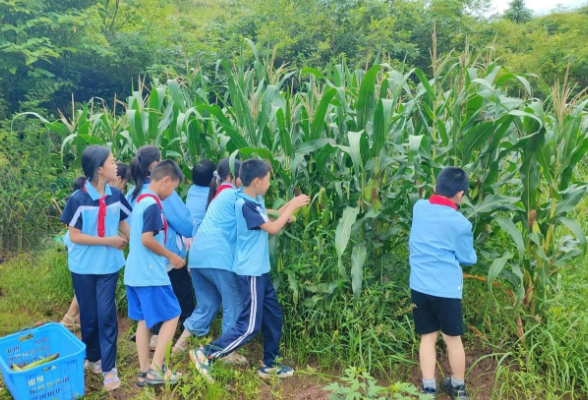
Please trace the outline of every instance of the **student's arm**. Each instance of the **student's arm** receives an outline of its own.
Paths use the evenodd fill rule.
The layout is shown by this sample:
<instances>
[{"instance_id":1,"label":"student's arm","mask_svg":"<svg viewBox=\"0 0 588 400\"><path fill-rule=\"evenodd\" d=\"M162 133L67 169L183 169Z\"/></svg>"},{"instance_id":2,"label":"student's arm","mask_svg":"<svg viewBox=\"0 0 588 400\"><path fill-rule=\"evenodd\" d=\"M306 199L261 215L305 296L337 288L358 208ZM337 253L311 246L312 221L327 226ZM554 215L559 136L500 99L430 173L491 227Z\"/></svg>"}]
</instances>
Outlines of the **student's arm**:
<instances>
[{"instance_id":1,"label":"student's arm","mask_svg":"<svg viewBox=\"0 0 588 400\"><path fill-rule=\"evenodd\" d=\"M285 212L288 206L291 202L293 200L290 200L277 210L273 209L267 209L267 212L270 213L276 213L280 216Z\"/></svg>"},{"instance_id":2,"label":"student's arm","mask_svg":"<svg viewBox=\"0 0 588 400\"><path fill-rule=\"evenodd\" d=\"M455 253L457 259L460 264L466 266L474 265L477 261L477 256L474 248L472 228L470 224L465 225L461 226L457 233L455 244L456 248Z\"/></svg>"},{"instance_id":3,"label":"student's arm","mask_svg":"<svg viewBox=\"0 0 588 400\"><path fill-rule=\"evenodd\" d=\"M168 259L171 264L177 269L182 268L186 262L182 258L172 252L168 250L163 246L155 239L153 231L148 231L143 233L141 237L142 244L148 249L154 253L158 255L162 256Z\"/></svg>"},{"instance_id":4,"label":"student's arm","mask_svg":"<svg viewBox=\"0 0 588 400\"><path fill-rule=\"evenodd\" d=\"M280 215L279 218L274 221L268 221L264 223L259 225L259 228L263 230L272 235L277 235L284 226L295 211L300 208L308 204L310 200L308 196L304 195L300 195L291 200L287 205L281 208L285 208Z\"/></svg>"},{"instance_id":5,"label":"student's arm","mask_svg":"<svg viewBox=\"0 0 588 400\"><path fill-rule=\"evenodd\" d=\"M164 215L169 224L176 232L182 236L189 238L193 238L193 227L194 223L189 209L182 201L178 194L174 191L171 196L170 196L162 202L163 210Z\"/></svg>"},{"instance_id":6,"label":"student's arm","mask_svg":"<svg viewBox=\"0 0 588 400\"><path fill-rule=\"evenodd\" d=\"M69 225L70 241L73 243L87 245L102 245L111 246L120 250L124 248L129 241L127 239L118 235L117 236L103 237L97 237L85 234L82 233L80 229Z\"/></svg>"},{"instance_id":7,"label":"student's arm","mask_svg":"<svg viewBox=\"0 0 588 400\"><path fill-rule=\"evenodd\" d=\"M76 197L73 194L68 201L60 218L60 221L67 224L71 243L86 245L100 245L111 246L120 249L124 248L126 246L127 240L119 236L103 237L98 237L85 234L82 233L83 222L82 215L79 211L80 205Z\"/></svg>"},{"instance_id":8,"label":"student's arm","mask_svg":"<svg viewBox=\"0 0 588 400\"><path fill-rule=\"evenodd\" d=\"M158 205L154 201L152 204L146 207L143 213L143 230L141 238L141 241L144 246L151 251L156 254L167 258L174 268L181 268L184 264L184 260L180 257L167 249L155 239L155 234L164 229L164 225Z\"/></svg>"},{"instance_id":9,"label":"student's arm","mask_svg":"<svg viewBox=\"0 0 588 400\"><path fill-rule=\"evenodd\" d=\"M126 221L130 216L132 211L132 207L126 198L120 193L120 214L118 228L126 237L128 241L130 237L130 227Z\"/></svg>"},{"instance_id":10,"label":"student's arm","mask_svg":"<svg viewBox=\"0 0 588 400\"><path fill-rule=\"evenodd\" d=\"M120 221L119 224L118 228L123 235L127 238L127 241L130 237L130 227L126 221L124 220L122 221Z\"/></svg>"}]
</instances>

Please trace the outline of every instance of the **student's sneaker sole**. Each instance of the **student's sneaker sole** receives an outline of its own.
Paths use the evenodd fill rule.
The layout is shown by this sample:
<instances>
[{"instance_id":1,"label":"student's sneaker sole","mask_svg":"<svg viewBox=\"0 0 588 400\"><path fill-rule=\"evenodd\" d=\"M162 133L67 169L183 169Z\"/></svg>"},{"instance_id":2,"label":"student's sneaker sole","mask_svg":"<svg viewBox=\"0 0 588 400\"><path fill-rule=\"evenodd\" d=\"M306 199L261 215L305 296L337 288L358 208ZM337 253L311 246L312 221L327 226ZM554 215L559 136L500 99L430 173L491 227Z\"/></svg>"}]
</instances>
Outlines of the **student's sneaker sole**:
<instances>
[{"instance_id":1,"label":"student's sneaker sole","mask_svg":"<svg viewBox=\"0 0 588 400\"><path fill-rule=\"evenodd\" d=\"M277 377L281 379L292 377L295 371L291 368L286 366L280 366L278 367L262 367L258 369L258 376L263 379L270 379L273 377Z\"/></svg>"},{"instance_id":2,"label":"student's sneaker sole","mask_svg":"<svg viewBox=\"0 0 588 400\"><path fill-rule=\"evenodd\" d=\"M441 389L450 396L452 400L470 400L466 393L465 387L463 386L456 388L451 385L451 378L444 378L441 383Z\"/></svg>"},{"instance_id":3,"label":"student's sneaker sole","mask_svg":"<svg viewBox=\"0 0 588 400\"><path fill-rule=\"evenodd\" d=\"M206 356L202 350L203 349L193 349L189 351L189 357L192 362L202 377L209 383L214 383L214 380L211 375L210 366L210 360Z\"/></svg>"}]
</instances>

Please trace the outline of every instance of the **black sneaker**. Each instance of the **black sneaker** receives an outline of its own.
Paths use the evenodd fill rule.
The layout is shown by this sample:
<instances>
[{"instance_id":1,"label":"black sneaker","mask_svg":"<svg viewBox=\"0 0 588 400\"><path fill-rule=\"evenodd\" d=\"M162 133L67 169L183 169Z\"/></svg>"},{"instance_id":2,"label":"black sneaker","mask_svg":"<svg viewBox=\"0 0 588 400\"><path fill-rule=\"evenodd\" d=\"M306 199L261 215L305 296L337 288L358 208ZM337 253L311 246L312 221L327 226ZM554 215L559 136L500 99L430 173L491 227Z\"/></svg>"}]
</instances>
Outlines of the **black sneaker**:
<instances>
[{"instance_id":1,"label":"black sneaker","mask_svg":"<svg viewBox=\"0 0 588 400\"><path fill-rule=\"evenodd\" d=\"M470 400L466 393L465 386L453 387L451 383L451 378L444 378L441 383L441 389L445 392L450 395L452 400Z\"/></svg>"},{"instance_id":2,"label":"black sneaker","mask_svg":"<svg viewBox=\"0 0 588 400\"><path fill-rule=\"evenodd\" d=\"M427 387L425 388L421 383L421 386L419 392L422 394L424 394L432 396L434 399L437 395L437 391L438 390Z\"/></svg>"}]
</instances>

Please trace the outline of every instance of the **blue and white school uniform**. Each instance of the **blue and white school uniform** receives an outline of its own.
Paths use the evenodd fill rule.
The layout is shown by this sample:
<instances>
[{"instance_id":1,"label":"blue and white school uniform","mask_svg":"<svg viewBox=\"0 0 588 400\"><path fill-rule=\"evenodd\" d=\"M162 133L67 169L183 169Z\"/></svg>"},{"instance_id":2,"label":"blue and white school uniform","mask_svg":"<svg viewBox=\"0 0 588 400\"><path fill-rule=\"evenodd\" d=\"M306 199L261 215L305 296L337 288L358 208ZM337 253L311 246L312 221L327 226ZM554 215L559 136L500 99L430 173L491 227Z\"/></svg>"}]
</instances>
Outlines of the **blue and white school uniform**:
<instances>
[{"instance_id":1,"label":"blue and white school uniform","mask_svg":"<svg viewBox=\"0 0 588 400\"><path fill-rule=\"evenodd\" d=\"M153 232L155 240L163 246L169 229L161 208L161 202L155 193L147 189L138 198L131 216L131 227L130 250L125 271L124 282L127 288L128 310L129 318L139 321L144 320L148 329L155 325L178 317L181 312L177 298L174 294L166 268L168 260L164 257L154 253L142 244L142 234L148 232Z\"/></svg>"},{"instance_id":2,"label":"blue and white school uniform","mask_svg":"<svg viewBox=\"0 0 588 400\"><path fill-rule=\"evenodd\" d=\"M204 352L208 357L215 358L222 357L236 350L245 344L263 329L264 347L264 354L263 361L265 366L273 367L278 356L282 322L282 311L269 275L270 266L268 234L259 227L269 221L262 196L255 199L239 191L235 207L237 224L237 246L233 265L233 269L237 276L237 280L243 306L236 325L227 332L204 348Z\"/></svg>"},{"instance_id":3,"label":"blue and white school uniform","mask_svg":"<svg viewBox=\"0 0 588 400\"><path fill-rule=\"evenodd\" d=\"M123 252L110 246L73 243L68 246L68 265L71 272L74 288L80 308L80 316L82 339L86 345L86 357L91 363L102 359L102 370L109 373L116 365L116 347L118 331L115 298L115 294L118 272L125 264ZM107 237L118 236L118 225L131 214L131 207L119 190L106 184L103 197L87 180L83 189L73 193L67 203L60 220L67 225L78 229L85 235Z\"/></svg>"},{"instance_id":4,"label":"blue and white school uniform","mask_svg":"<svg viewBox=\"0 0 588 400\"><path fill-rule=\"evenodd\" d=\"M194 224L189 208L184 203L175 190L169 197L162 201L163 213L168 223L168 233L165 245L166 249L183 258L185 258L187 254L186 248L181 237L193 238ZM128 202L134 207L136 200L131 200L136 187L132 187L128 192L126 197ZM140 195L146 193L150 183L150 179L145 179Z\"/></svg>"},{"instance_id":5,"label":"blue and white school uniform","mask_svg":"<svg viewBox=\"0 0 588 400\"><path fill-rule=\"evenodd\" d=\"M184 327L195 336L204 336L208 334L212 323L222 304L223 309L222 332L225 333L235 325L242 307L238 289L236 276L232 271L236 246L237 226L235 210L236 194L236 189L233 185L231 189L223 190L210 204L190 249L189 266L197 302L196 308L189 318L184 321Z\"/></svg>"},{"instance_id":6,"label":"blue and white school uniform","mask_svg":"<svg viewBox=\"0 0 588 400\"><path fill-rule=\"evenodd\" d=\"M188 253L181 237L192 238L194 230L194 223L189 209L184 203L178 194L174 191L170 196L161 202L162 206L163 214L168 224L167 235L165 242L165 248L184 259ZM176 296L182 311L180 318L181 324L191 315L195 308L194 294L191 281L188 276L186 267L179 269L173 269L171 265L167 265L168 273L174 293ZM145 179L140 195L147 193L150 182L150 179ZM127 197L133 206L135 201L130 201L136 188L133 187L128 193ZM153 329L153 334L158 334L160 325L156 325Z\"/></svg>"},{"instance_id":7,"label":"blue and white school uniform","mask_svg":"<svg viewBox=\"0 0 588 400\"><path fill-rule=\"evenodd\" d=\"M210 188L196 185L192 185L189 190L186 199L186 205L188 208L192 217L194 223L193 232L193 237L194 237L205 216L206 212L206 208L210 191Z\"/></svg>"}]
</instances>

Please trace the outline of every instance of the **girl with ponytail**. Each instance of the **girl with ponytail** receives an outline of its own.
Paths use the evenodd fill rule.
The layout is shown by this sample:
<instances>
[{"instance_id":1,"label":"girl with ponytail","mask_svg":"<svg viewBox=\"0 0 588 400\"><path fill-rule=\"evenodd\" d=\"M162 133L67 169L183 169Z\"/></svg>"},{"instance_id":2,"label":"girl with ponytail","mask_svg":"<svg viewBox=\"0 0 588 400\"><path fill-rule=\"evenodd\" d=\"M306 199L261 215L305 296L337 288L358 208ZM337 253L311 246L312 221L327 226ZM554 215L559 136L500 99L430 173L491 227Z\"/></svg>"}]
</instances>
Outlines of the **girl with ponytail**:
<instances>
[{"instance_id":1,"label":"girl with ponytail","mask_svg":"<svg viewBox=\"0 0 588 400\"><path fill-rule=\"evenodd\" d=\"M116 367L117 338L118 332L115 298L115 293L119 270L124 266L125 261L122 250L127 244L130 230L126 220L131 215L131 207L118 188L109 186L107 182L117 180L117 166L109 149L105 147L90 146L82 153L82 165L85 177L82 188L71 195L59 220L68 225L69 239L72 244L68 249L68 265L71 272L73 284L80 310L80 320L82 339L86 346L86 368L104 377L104 388L109 392L121 386ZM119 235L120 230L126 237Z\"/></svg>"}]
</instances>

